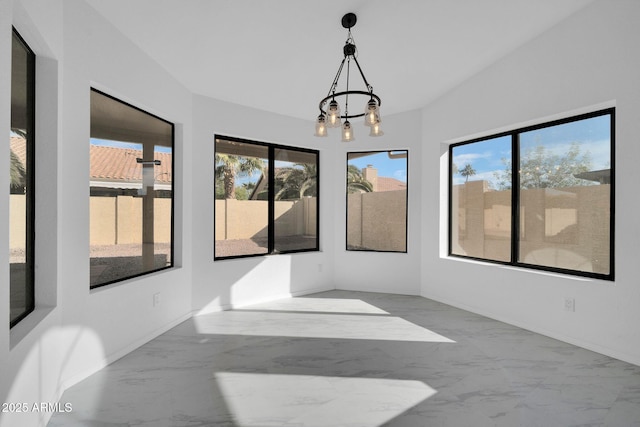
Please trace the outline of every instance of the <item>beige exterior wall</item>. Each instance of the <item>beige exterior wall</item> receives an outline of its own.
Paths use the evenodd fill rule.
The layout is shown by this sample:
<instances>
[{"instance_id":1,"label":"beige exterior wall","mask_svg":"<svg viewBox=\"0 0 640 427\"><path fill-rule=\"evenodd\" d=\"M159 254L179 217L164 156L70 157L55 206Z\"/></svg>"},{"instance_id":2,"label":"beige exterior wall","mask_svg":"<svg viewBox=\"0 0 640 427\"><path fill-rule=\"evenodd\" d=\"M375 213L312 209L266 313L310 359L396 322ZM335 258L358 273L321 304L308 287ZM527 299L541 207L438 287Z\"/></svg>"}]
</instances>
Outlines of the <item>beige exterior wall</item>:
<instances>
[{"instance_id":1,"label":"beige exterior wall","mask_svg":"<svg viewBox=\"0 0 640 427\"><path fill-rule=\"evenodd\" d=\"M609 212L610 184L582 186L555 189L529 189L521 192L520 225L520 262L605 274L609 272L610 234L610 216ZM453 187L452 197L457 206L458 214L453 216L453 253L488 259L509 261L510 256L511 210L511 191L489 191L486 181L475 181Z\"/></svg>"},{"instance_id":2,"label":"beige exterior wall","mask_svg":"<svg viewBox=\"0 0 640 427\"><path fill-rule=\"evenodd\" d=\"M268 202L261 200L243 200L227 199L215 201L215 214L216 240L231 240L257 238L267 238ZM316 230L317 214L316 210L317 202L315 197L307 197L294 201L275 201L275 231L278 236L290 236L299 235L316 236Z\"/></svg>"},{"instance_id":3,"label":"beige exterior wall","mask_svg":"<svg viewBox=\"0 0 640 427\"><path fill-rule=\"evenodd\" d=\"M154 241L160 243L171 242L171 199L163 198L158 198L154 200L154 210L155 214L154 223Z\"/></svg>"},{"instance_id":4,"label":"beige exterior wall","mask_svg":"<svg viewBox=\"0 0 640 427\"><path fill-rule=\"evenodd\" d=\"M90 245L137 244L142 243L142 199L129 196L119 196L115 197L90 197ZM159 243L169 243L171 238L171 199L159 199L154 199L154 242Z\"/></svg>"},{"instance_id":5,"label":"beige exterior wall","mask_svg":"<svg viewBox=\"0 0 640 427\"><path fill-rule=\"evenodd\" d=\"M117 203L117 198L113 197L90 197L90 245L114 245L117 241L116 221Z\"/></svg>"},{"instance_id":6,"label":"beige exterior wall","mask_svg":"<svg viewBox=\"0 0 640 427\"><path fill-rule=\"evenodd\" d=\"M26 223L26 196L22 194L10 194L10 201L9 211L10 217L10 249L25 249Z\"/></svg>"},{"instance_id":7,"label":"beige exterior wall","mask_svg":"<svg viewBox=\"0 0 640 427\"><path fill-rule=\"evenodd\" d=\"M241 239L248 239L254 237L267 237L268 206L266 201L254 200L245 200L225 199L225 200L215 200L216 234L215 232L216 240Z\"/></svg>"},{"instance_id":8,"label":"beige exterior wall","mask_svg":"<svg viewBox=\"0 0 640 427\"><path fill-rule=\"evenodd\" d=\"M356 193L348 194L347 241L348 246L372 250L387 251L406 251L406 236L407 232L406 225L406 191L401 189L396 191Z\"/></svg>"}]
</instances>

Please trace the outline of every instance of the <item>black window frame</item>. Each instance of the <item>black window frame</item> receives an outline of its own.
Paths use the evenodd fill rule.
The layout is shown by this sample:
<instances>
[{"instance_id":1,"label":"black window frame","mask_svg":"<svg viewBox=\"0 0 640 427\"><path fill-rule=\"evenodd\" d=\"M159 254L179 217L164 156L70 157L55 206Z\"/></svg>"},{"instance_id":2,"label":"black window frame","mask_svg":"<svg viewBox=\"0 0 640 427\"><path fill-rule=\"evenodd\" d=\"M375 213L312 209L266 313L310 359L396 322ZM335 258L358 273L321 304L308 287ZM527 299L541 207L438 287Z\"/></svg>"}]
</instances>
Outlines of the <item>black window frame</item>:
<instances>
[{"instance_id":1,"label":"black window frame","mask_svg":"<svg viewBox=\"0 0 640 427\"><path fill-rule=\"evenodd\" d=\"M27 111L26 116L27 122L26 129L27 133L26 142L26 165L27 169L26 180L27 193L26 198L26 216L25 223L26 231L25 242L26 246L25 251L25 295L26 303L25 310L13 320L10 317L10 330L35 310L35 218L36 214L35 181L36 174L35 165L35 125L36 115L35 111L36 93L36 55L14 26L12 29L12 44L14 36L27 53Z\"/></svg>"},{"instance_id":2,"label":"black window frame","mask_svg":"<svg viewBox=\"0 0 640 427\"><path fill-rule=\"evenodd\" d=\"M90 86L90 92L95 92L108 98L163 122L171 126L171 168L172 172L171 179L171 210L170 231L171 235L170 254L170 261L169 265L138 273L103 282L95 285L89 284L90 290L97 289L106 286L144 276L173 268L175 264L175 175L175 137L176 127L174 123L120 99L96 88Z\"/></svg>"},{"instance_id":3,"label":"black window frame","mask_svg":"<svg viewBox=\"0 0 640 427\"><path fill-rule=\"evenodd\" d=\"M225 135L214 134L214 159L216 151L215 143L218 139L227 141L260 146L268 148L268 194L267 199L268 205L267 230L268 240L266 253L244 254L240 255L220 256L216 256L216 228L215 226L217 214L215 204L215 178L214 182L214 224L213 237L214 261L246 258L287 254L311 252L318 252L320 249L320 221L319 217L320 207L320 150L305 148L252 140ZM275 176L275 151L279 149L291 151L297 151L316 155L316 190L317 194L316 207L316 233L315 246L312 248L308 248L292 250L276 250L275 247Z\"/></svg>"},{"instance_id":4,"label":"black window frame","mask_svg":"<svg viewBox=\"0 0 640 427\"><path fill-rule=\"evenodd\" d=\"M349 154L374 154L383 153L406 152L406 171L407 175L405 209L405 249L402 251L369 249L349 249L348 238L349 229L348 227L349 207L348 196L349 198L348 185L348 175L345 181L345 250L349 252L358 252L393 253L404 254L408 253L409 206L409 190L408 186L409 168L409 163L408 159L409 153L409 149L391 149L387 150L377 150L355 151L348 151L346 154L346 167L345 171L347 171L349 166Z\"/></svg>"},{"instance_id":5,"label":"black window frame","mask_svg":"<svg viewBox=\"0 0 640 427\"><path fill-rule=\"evenodd\" d=\"M589 112L528 126L452 144L448 148L448 256L522 268L610 281L615 281L615 148L615 107L609 107ZM511 137L511 166L520 165L519 135L523 133L607 115L610 115L610 182L609 209L610 213L609 258L609 273L605 274L532 264L519 261L520 225L520 185L519 174L512 172L511 217L511 231L510 242L511 248L510 261L502 261L464 255L453 253L453 179L453 151L455 147L507 136Z\"/></svg>"}]
</instances>

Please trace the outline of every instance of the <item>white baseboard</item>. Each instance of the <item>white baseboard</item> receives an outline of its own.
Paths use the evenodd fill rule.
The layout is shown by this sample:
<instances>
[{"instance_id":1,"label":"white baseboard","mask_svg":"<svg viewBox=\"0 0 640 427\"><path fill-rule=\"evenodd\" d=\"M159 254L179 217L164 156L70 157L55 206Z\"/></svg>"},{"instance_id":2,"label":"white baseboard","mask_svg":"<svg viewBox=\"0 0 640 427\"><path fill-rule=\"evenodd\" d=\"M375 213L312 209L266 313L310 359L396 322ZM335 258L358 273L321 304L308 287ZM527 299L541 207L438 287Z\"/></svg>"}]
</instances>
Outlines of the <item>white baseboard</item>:
<instances>
[{"instance_id":1,"label":"white baseboard","mask_svg":"<svg viewBox=\"0 0 640 427\"><path fill-rule=\"evenodd\" d=\"M281 299L297 297L317 293L335 290L335 287L331 286L322 286L318 287L299 291L277 294L267 297L248 300L237 303L225 304L212 307L207 307L206 311L201 309L192 311L192 315L195 316L241 308L257 304L265 303Z\"/></svg>"},{"instance_id":2,"label":"white baseboard","mask_svg":"<svg viewBox=\"0 0 640 427\"><path fill-rule=\"evenodd\" d=\"M545 336L591 351L628 363L635 365L640 366L640 357L636 355L632 355L590 342L581 340L552 331L537 327L531 327L531 325L525 325L518 321L478 309L477 307L471 307L459 302L423 293L422 297L476 314Z\"/></svg>"},{"instance_id":3,"label":"white baseboard","mask_svg":"<svg viewBox=\"0 0 640 427\"><path fill-rule=\"evenodd\" d=\"M190 312L179 317L137 340L136 340L119 350L106 356L92 367L68 378L63 381L59 387L57 399L52 401L57 402L64 391L126 355L186 320L192 317L192 313Z\"/></svg>"}]
</instances>

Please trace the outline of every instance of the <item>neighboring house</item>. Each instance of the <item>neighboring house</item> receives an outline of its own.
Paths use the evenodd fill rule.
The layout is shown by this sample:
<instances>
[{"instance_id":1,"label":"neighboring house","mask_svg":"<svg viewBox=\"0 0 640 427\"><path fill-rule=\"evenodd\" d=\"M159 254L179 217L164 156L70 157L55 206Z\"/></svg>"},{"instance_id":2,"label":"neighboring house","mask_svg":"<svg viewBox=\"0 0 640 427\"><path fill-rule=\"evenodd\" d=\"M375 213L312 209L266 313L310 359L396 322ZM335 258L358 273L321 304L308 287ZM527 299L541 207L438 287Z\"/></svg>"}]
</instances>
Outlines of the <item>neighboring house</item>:
<instances>
[{"instance_id":1,"label":"neighboring house","mask_svg":"<svg viewBox=\"0 0 640 427\"><path fill-rule=\"evenodd\" d=\"M407 184L395 178L389 177L379 177L377 170L373 165L366 165L368 166L362 169L362 174L365 179L371 183L373 188L373 192L381 192L401 190L407 190Z\"/></svg>"},{"instance_id":2,"label":"neighboring house","mask_svg":"<svg viewBox=\"0 0 640 427\"><path fill-rule=\"evenodd\" d=\"M91 196L137 195L142 186L143 166L137 162L136 158L142 158L142 150L94 145L90 144L90 180ZM170 197L172 181L172 153L154 152L154 159L160 161L160 165L154 165L154 189L158 191L155 197ZM10 137L10 148L24 168L26 161L26 142L23 137L14 136Z\"/></svg>"},{"instance_id":3,"label":"neighboring house","mask_svg":"<svg viewBox=\"0 0 640 427\"><path fill-rule=\"evenodd\" d=\"M580 173L573 175L577 178L583 179L596 182L600 184L611 184L611 169L605 169L601 170L597 170Z\"/></svg>"},{"instance_id":4,"label":"neighboring house","mask_svg":"<svg viewBox=\"0 0 640 427\"><path fill-rule=\"evenodd\" d=\"M137 162L137 158L142 158L142 150L95 145L90 144L90 180L91 196L137 195L142 188L143 172L143 165ZM160 161L160 165L154 165L154 189L157 190L156 197L170 197L172 181L172 153L154 152L154 159Z\"/></svg>"},{"instance_id":5,"label":"neighboring house","mask_svg":"<svg viewBox=\"0 0 640 427\"><path fill-rule=\"evenodd\" d=\"M374 189L374 191L380 192L402 190L407 190L407 184L395 178L387 177L378 177L377 189Z\"/></svg>"}]
</instances>

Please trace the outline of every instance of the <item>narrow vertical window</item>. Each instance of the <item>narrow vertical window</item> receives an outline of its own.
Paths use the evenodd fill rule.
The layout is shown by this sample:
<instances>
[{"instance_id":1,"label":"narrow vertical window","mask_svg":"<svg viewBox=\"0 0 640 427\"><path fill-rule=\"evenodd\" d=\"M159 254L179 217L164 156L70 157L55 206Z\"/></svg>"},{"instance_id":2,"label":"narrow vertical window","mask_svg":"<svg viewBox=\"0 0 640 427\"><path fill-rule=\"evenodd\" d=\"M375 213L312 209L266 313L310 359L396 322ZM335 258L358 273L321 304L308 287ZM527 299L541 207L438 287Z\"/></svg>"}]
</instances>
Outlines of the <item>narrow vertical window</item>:
<instances>
[{"instance_id":1,"label":"narrow vertical window","mask_svg":"<svg viewBox=\"0 0 640 427\"><path fill-rule=\"evenodd\" d=\"M354 251L407 252L407 161L408 153L405 149L396 151L352 152L347 154L347 224L346 249Z\"/></svg>"},{"instance_id":2,"label":"narrow vertical window","mask_svg":"<svg viewBox=\"0 0 640 427\"><path fill-rule=\"evenodd\" d=\"M10 146L10 204L9 208L10 222L10 326L12 327L29 314L35 308L34 287L34 228L35 206L34 178L35 174L34 151L35 82L35 55L14 29L12 38L11 117Z\"/></svg>"},{"instance_id":3,"label":"narrow vertical window","mask_svg":"<svg viewBox=\"0 0 640 427\"><path fill-rule=\"evenodd\" d=\"M91 94L90 183L90 287L94 288L173 266L173 158L174 132L173 124L92 89Z\"/></svg>"},{"instance_id":4,"label":"narrow vertical window","mask_svg":"<svg viewBox=\"0 0 640 427\"><path fill-rule=\"evenodd\" d=\"M512 218L511 175L502 173L502 168L506 164L511 164L511 136L502 136L464 145L455 146L452 150L451 175L451 253L476 258L508 262L511 258L511 224ZM494 175L500 174L499 178Z\"/></svg>"},{"instance_id":5,"label":"narrow vertical window","mask_svg":"<svg viewBox=\"0 0 640 427\"><path fill-rule=\"evenodd\" d=\"M267 146L216 138L215 159L215 258L268 254L268 236L269 212L268 203L269 185L267 173L269 150Z\"/></svg>"}]
</instances>

